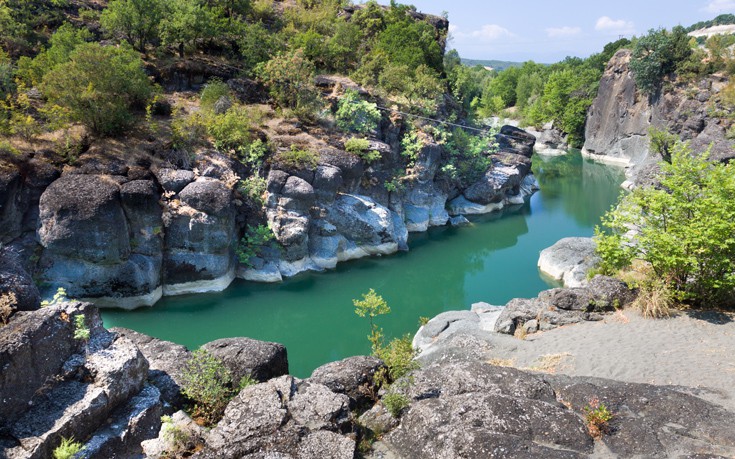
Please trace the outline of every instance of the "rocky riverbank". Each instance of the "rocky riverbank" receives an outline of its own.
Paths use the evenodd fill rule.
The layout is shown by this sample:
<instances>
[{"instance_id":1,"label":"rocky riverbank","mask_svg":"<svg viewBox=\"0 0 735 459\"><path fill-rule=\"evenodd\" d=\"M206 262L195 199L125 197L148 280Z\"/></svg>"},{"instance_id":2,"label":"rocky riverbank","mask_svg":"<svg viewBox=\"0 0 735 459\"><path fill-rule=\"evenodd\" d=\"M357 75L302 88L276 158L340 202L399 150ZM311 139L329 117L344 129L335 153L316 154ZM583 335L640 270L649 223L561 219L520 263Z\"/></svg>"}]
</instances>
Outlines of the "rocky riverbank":
<instances>
[{"instance_id":1,"label":"rocky riverbank","mask_svg":"<svg viewBox=\"0 0 735 459\"><path fill-rule=\"evenodd\" d=\"M92 148L64 167L51 151L4 159L0 175L0 242L17 254L23 271L33 273L44 297L51 297L61 286L69 296L93 301L99 306L130 308L153 304L163 296L225 289L235 277L270 283L306 270L332 269L340 261L407 250L407 233L450 223L450 217L491 212L510 204L520 203L538 188L529 167L535 139L521 130L506 125L496 137L501 148L490 156L492 164L477 181L461 188L451 185L438 173L447 156L442 146L427 139L419 150L410 176L392 192L381 185L389 172L404 163L397 140L400 125L386 124L380 137L392 143L374 140L370 146L384 156L381 164L368 164L356 155L329 144L330 138L311 134L280 121L271 129L281 143L308 143L320 156L315 166L286 166L274 163L268 173L263 208L251 208L237 188L238 178L247 174L240 163L213 150L200 153L191 164L172 164L164 146L146 139L127 157ZM239 264L235 254L241 234L258 222L268 222L280 250L265 250L247 266Z\"/></svg>"}]
</instances>

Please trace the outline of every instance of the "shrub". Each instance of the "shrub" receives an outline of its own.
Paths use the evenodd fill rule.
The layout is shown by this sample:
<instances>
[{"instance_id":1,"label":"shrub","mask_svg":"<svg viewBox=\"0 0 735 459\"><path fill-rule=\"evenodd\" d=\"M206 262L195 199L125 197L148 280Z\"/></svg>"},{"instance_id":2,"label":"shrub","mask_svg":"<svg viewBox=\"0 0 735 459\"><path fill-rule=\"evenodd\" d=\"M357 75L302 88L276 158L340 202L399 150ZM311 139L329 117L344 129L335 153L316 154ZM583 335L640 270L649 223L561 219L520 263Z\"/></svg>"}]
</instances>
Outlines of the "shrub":
<instances>
[{"instance_id":1,"label":"shrub","mask_svg":"<svg viewBox=\"0 0 735 459\"><path fill-rule=\"evenodd\" d=\"M243 196L248 198L259 207L262 207L264 203L264 194L267 188L267 181L263 178L257 175L253 175L239 182L238 186L238 190Z\"/></svg>"},{"instance_id":2,"label":"shrub","mask_svg":"<svg viewBox=\"0 0 735 459\"><path fill-rule=\"evenodd\" d=\"M370 143L367 139L351 138L345 142L345 150L358 156L367 162L373 162L381 159L382 155L379 151L369 149Z\"/></svg>"},{"instance_id":3,"label":"shrub","mask_svg":"<svg viewBox=\"0 0 735 459\"><path fill-rule=\"evenodd\" d=\"M271 229L265 225L259 225L255 227L249 225L244 237L239 242L236 248L236 254L241 264L251 267L252 265L251 259L260 255L266 246L274 246L275 237Z\"/></svg>"},{"instance_id":4,"label":"shrub","mask_svg":"<svg viewBox=\"0 0 735 459\"><path fill-rule=\"evenodd\" d=\"M660 130L653 127L648 129L649 137L649 143L651 151L657 154L660 154L665 161L670 163L672 151L677 142L679 142L679 137L665 130Z\"/></svg>"},{"instance_id":5,"label":"shrub","mask_svg":"<svg viewBox=\"0 0 735 459\"><path fill-rule=\"evenodd\" d=\"M383 404L389 412L394 418L398 418L403 410L409 406L410 402L408 398L404 395L399 393L389 393L384 395L381 400Z\"/></svg>"},{"instance_id":6,"label":"shrub","mask_svg":"<svg viewBox=\"0 0 735 459\"><path fill-rule=\"evenodd\" d=\"M407 334L402 337L391 340L387 346L380 346L374 354L383 361L387 368L387 381L395 381L409 373L412 370L418 368L418 364L414 359L416 352L413 347L411 337Z\"/></svg>"},{"instance_id":7,"label":"shrub","mask_svg":"<svg viewBox=\"0 0 735 459\"><path fill-rule=\"evenodd\" d=\"M237 106L230 109L224 114L213 115L207 118L207 132L212 138L215 148L221 151L235 152L239 155L247 154L252 137L251 131L252 121L250 114L244 107Z\"/></svg>"},{"instance_id":8,"label":"shrub","mask_svg":"<svg viewBox=\"0 0 735 459\"><path fill-rule=\"evenodd\" d=\"M597 231L598 254L608 266L628 266L637 258L649 264L655 276L664 281L677 300L713 306L729 304L735 289L735 202L735 164L709 163L707 152L697 157L692 155L687 145L679 143L674 147L670 164L664 163L659 177L660 186L636 190L623 198L617 208L603 216L603 224L612 230L608 235ZM636 231L629 236L631 228Z\"/></svg>"},{"instance_id":9,"label":"shrub","mask_svg":"<svg viewBox=\"0 0 735 459\"><path fill-rule=\"evenodd\" d=\"M70 459L80 452L82 451L83 447L82 443L74 441L74 439L70 438L62 437L60 445L54 449L52 454L54 459Z\"/></svg>"},{"instance_id":10,"label":"shrub","mask_svg":"<svg viewBox=\"0 0 735 459\"><path fill-rule=\"evenodd\" d=\"M128 47L112 47L102 46L96 43L87 43L77 47L70 57L70 61L57 66L44 76L41 87L50 102L68 109L72 118L82 123L97 134L108 135L120 133L132 122L131 109L135 107L144 108L147 100L152 94L152 86L142 67L142 62L138 54Z\"/></svg>"},{"instance_id":11,"label":"shrub","mask_svg":"<svg viewBox=\"0 0 735 459\"><path fill-rule=\"evenodd\" d=\"M90 337L90 329L86 326L85 321L85 317L82 313L74 317L74 333L73 338L84 341L88 341Z\"/></svg>"},{"instance_id":12,"label":"shrub","mask_svg":"<svg viewBox=\"0 0 735 459\"><path fill-rule=\"evenodd\" d=\"M277 161L287 168L302 169L306 168L309 169L314 169L318 165L319 155L311 150L305 149L300 149L293 144L290 149L278 153L277 157Z\"/></svg>"},{"instance_id":13,"label":"shrub","mask_svg":"<svg viewBox=\"0 0 735 459\"><path fill-rule=\"evenodd\" d=\"M649 30L648 34L638 39L634 44L630 66L638 88L645 94L651 95L660 87L664 77L676 70L678 65L686 61L690 56L692 51L689 45L689 39L684 28L676 25L671 32L664 29Z\"/></svg>"},{"instance_id":14,"label":"shrub","mask_svg":"<svg viewBox=\"0 0 735 459\"><path fill-rule=\"evenodd\" d=\"M182 393L195 403L194 416L200 416L209 425L216 423L221 417L227 404L234 394L232 388L232 377L231 373L220 360L204 349L198 349L192 353L191 357L184 366L182 373Z\"/></svg>"},{"instance_id":15,"label":"shrub","mask_svg":"<svg viewBox=\"0 0 735 459\"><path fill-rule=\"evenodd\" d=\"M609 423L612 419L613 415L609 410L606 405L595 398L590 401L588 405L584 407L585 417L588 429L591 435L596 438L607 432L609 427Z\"/></svg>"},{"instance_id":16,"label":"shrub","mask_svg":"<svg viewBox=\"0 0 735 459\"><path fill-rule=\"evenodd\" d=\"M672 309L675 303L675 297L673 293L666 282L649 274L642 282L637 283L638 290L638 295L631 306L639 310L645 318L652 318L656 319L670 317Z\"/></svg>"},{"instance_id":17,"label":"shrub","mask_svg":"<svg viewBox=\"0 0 735 459\"><path fill-rule=\"evenodd\" d=\"M285 54L280 54L265 63L261 63L256 67L255 72L268 87L270 94L280 107L293 109L297 116L307 118L314 114L321 106L319 95L313 81L315 70L314 64L305 57L301 49Z\"/></svg>"},{"instance_id":18,"label":"shrub","mask_svg":"<svg viewBox=\"0 0 735 459\"><path fill-rule=\"evenodd\" d=\"M221 80L217 78L210 79L202 90L200 97L200 104L201 108L210 111L214 110L215 103L223 96L231 97L231 92L229 86Z\"/></svg>"},{"instance_id":19,"label":"shrub","mask_svg":"<svg viewBox=\"0 0 735 459\"><path fill-rule=\"evenodd\" d=\"M353 90L348 90L339 101L338 109L336 113L337 125L341 129L362 134L367 134L377 129L381 116L376 104L361 100L359 94Z\"/></svg>"},{"instance_id":20,"label":"shrub","mask_svg":"<svg viewBox=\"0 0 735 459\"><path fill-rule=\"evenodd\" d=\"M166 14L166 2L162 0L112 0L102 12L100 19L101 26L110 34L122 36L139 51L144 52L146 44L157 38L160 25Z\"/></svg>"}]
</instances>

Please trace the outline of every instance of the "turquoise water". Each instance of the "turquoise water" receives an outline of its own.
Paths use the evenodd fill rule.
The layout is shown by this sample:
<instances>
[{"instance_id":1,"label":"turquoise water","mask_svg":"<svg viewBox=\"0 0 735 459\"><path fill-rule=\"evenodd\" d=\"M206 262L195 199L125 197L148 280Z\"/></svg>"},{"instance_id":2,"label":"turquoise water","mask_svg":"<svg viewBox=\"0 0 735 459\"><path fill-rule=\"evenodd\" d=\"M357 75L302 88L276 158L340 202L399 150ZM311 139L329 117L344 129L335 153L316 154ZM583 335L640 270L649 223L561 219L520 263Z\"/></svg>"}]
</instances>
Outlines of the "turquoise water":
<instances>
[{"instance_id":1,"label":"turquoise water","mask_svg":"<svg viewBox=\"0 0 735 459\"><path fill-rule=\"evenodd\" d=\"M534 170L542 188L525 205L473 219L473 226L461 228L434 228L426 233L413 235L409 240L410 251L390 256L358 260L341 264L332 272L303 274L274 285L235 281L225 292L165 298L153 307L132 311L103 311L105 325L126 327L192 348L218 338L240 336L283 343L288 349L291 374L306 378L318 365L353 355L369 353L368 323L355 315L351 300L373 288L389 302L392 313L377 319L389 338L417 331L419 316L431 317L443 311L469 308L471 304L480 301L501 305L515 297L531 297L550 286L539 275L536 264L541 250L567 236L590 236L601 215L616 202L623 177L622 170L585 161L577 152L563 157L548 159L534 158Z\"/></svg>"}]
</instances>

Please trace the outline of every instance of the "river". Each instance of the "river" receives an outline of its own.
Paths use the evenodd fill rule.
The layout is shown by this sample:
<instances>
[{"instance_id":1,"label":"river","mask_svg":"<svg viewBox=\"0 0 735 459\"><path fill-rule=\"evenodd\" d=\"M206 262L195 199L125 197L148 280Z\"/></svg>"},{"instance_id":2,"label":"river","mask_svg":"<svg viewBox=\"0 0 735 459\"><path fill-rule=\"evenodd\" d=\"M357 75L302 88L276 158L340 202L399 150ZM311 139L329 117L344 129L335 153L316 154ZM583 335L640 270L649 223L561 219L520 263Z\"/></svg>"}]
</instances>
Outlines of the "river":
<instances>
[{"instance_id":1,"label":"river","mask_svg":"<svg viewBox=\"0 0 735 459\"><path fill-rule=\"evenodd\" d=\"M442 227L409 237L409 252L342 263L334 271L302 274L278 284L260 284L237 280L224 292L164 298L153 307L130 311L104 310L105 327L125 327L192 348L219 338L241 336L283 343L287 347L291 374L305 378L319 365L349 356L369 353L368 321L355 315L352 300L372 288L386 299L393 312L376 320L389 338L416 332L420 317L431 317L443 311L465 309L480 301L501 306L514 297L532 297L552 285L540 277L536 264L541 250L568 236L591 236L600 216L618 200L623 170L583 160L577 151L564 156L551 158L533 157L533 168L541 187L523 206L472 219L472 226L459 228Z\"/></svg>"}]
</instances>

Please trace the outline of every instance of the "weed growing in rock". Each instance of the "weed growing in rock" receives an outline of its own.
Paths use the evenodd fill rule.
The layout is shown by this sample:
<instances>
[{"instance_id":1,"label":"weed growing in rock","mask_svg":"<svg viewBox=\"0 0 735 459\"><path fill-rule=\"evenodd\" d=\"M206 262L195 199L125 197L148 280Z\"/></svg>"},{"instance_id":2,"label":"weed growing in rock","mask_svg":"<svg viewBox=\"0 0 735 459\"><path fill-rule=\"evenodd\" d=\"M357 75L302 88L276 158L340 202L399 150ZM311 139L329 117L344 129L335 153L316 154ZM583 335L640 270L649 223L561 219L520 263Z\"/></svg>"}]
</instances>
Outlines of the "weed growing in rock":
<instances>
[{"instance_id":1,"label":"weed growing in rock","mask_svg":"<svg viewBox=\"0 0 735 459\"><path fill-rule=\"evenodd\" d=\"M383 404L393 417L398 418L403 410L409 406L410 402L408 398L402 394L398 393L389 393L383 396L381 400Z\"/></svg>"},{"instance_id":2,"label":"weed growing in rock","mask_svg":"<svg viewBox=\"0 0 735 459\"><path fill-rule=\"evenodd\" d=\"M253 175L239 182L237 189L243 196L249 199L258 207L263 207L265 204L264 197L267 187L267 181L263 178L257 175Z\"/></svg>"},{"instance_id":3,"label":"weed growing in rock","mask_svg":"<svg viewBox=\"0 0 735 459\"><path fill-rule=\"evenodd\" d=\"M275 237L273 233L269 227L265 225L258 225L257 227L249 226L244 237L240 240L236 249L236 254L241 264L252 267L252 258L259 256L265 247L274 245Z\"/></svg>"},{"instance_id":4,"label":"weed growing in rock","mask_svg":"<svg viewBox=\"0 0 735 459\"><path fill-rule=\"evenodd\" d=\"M168 452L174 454L174 457L180 457L177 455L187 450L187 446L191 439L189 434L184 430L175 424L170 416L162 416L161 420L162 422L162 427L161 427L163 439L167 441L171 445L172 451Z\"/></svg>"},{"instance_id":5,"label":"weed growing in rock","mask_svg":"<svg viewBox=\"0 0 735 459\"><path fill-rule=\"evenodd\" d=\"M590 433L595 439L600 437L609 430L609 423L614 417L612 413L605 404L600 402L596 397L590 401L589 404L583 408L588 429Z\"/></svg>"},{"instance_id":6,"label":"weed growing in rock","mask_svg":"<svg viewBox=\"0 0 735 459\"><path fill-rule=\"evenodd\" d=\"M74 317L74 333L73 338L84 341L88 341L90 337L90 329L86 326L85 321L85 317L82 313Z\"/></svg>"},{"instance_id":7,"label":"weed growing in rock","mask_svg":"<svg viewBox=\"0 0 735 459\"><path fill-rule=\"evenodd\" d=\"M82 443L74 441L74 438L68 438L62 437L60 445L54 449L52 454L54 459L69 459L73 457L80 452L83 448Z\"/></svg>"},{"instance_id":8,"label":"weed growing in rock","mask_svg":"<svg viewBox=\"0 0 735 459\"><path fill-rule=\"evenodd\" d=\"M277 161L286 167L296 169L314 169L318 165L319 155L311 150L298 148L293 144L290 149L279 153L277 156Z\"/></svg>"},{"instance_id":9,"label":"weed growing in rock","mask_svg":"<svg viewBox=\"0 0 735 459\"><path fill-rule=\"evenodd\" d=\"M247 387L254 385L258 383L258 381L251 376L247 375L242 377L239 383L238 387L240 391Z\"/></svg>"},{"instance_id":10,"label":"weed growing in rock","mask_svg":"<svg viewBox=\"0 0 735 459\"><path fill-rule=\"evenodd\" d=\"M3 325L7 325L10 317L12 315L14 306L17 304L17 298L14 292L8 292L0 295L0 321Z\"/></svg>"},{"instance_id":11,"label":"weed growing in rock","mask_svg":"<svg viewBox=\"0 0 735 459\"><path fill-rule=\"evenodd\" d=\"M349 152L357 155L368 163L379 160L382 156L379 151L369 149L370 143L367 139L355 138L351 138L345 142L345 150Z\"/></svg>"},{"instance_id":12,"label":"weed growing in rock","mask_svg":"<svg viewBox=\"0 0 735 459\"><path fill-rule=\"evenodd\" d=\"M66 291L64 288L59 287L56 293L51 300L45 300L41 302L41 307L44 307L56 305L70 301L69 300Z\"/></svg>"},{"instance_id":13,"label":"weed growing in rock","mask_svg":"<svg viewBox=\"0 0 735 459\"><path fill-rule=\"evenodd\" d=\"M232 376L230 371L220 360L204 349L200 349L193 352L190 360L186 363L182 372L182 393L195 403L193 415L201 418L209 425L216 423L221 417L227 404L234 394L231 388L232 384Z\"/></svg>"}]
</instances>

